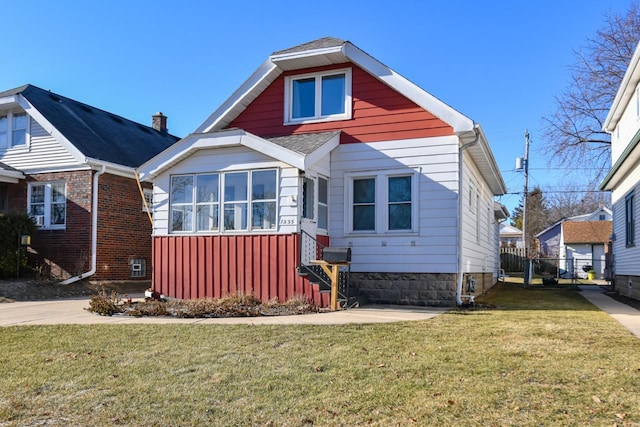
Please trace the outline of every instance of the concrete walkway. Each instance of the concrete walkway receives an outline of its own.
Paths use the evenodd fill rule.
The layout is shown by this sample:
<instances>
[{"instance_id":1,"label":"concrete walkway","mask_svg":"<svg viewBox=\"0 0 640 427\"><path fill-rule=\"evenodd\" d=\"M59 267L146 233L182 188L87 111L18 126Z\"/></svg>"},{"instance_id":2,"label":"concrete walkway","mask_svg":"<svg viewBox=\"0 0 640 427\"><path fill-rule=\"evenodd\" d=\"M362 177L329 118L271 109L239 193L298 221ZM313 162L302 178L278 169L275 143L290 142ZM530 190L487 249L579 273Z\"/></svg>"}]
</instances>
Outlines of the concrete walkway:
<instances>
[{"instance_id":1,"label":"concrete walkway","mask_svg":"<svg viewBox=\"0 0 640 427\"><path fill-rule=\"evenodd\" d=\"M607 313L621 324L637 337L640 338L640 310L639 310L617 301L605 294L602 288L599 286L580 285L579 287L583 296L589 301L603 311Z\"/></svg>"},{"instance_id":2,"label":"concrete walkway","mask_svg":"<svg viewBox=\"0 0 640 427\"><path fill-rule=\"evenodd\" d=\"M89 298L79 298L75 299L4 303L0 304L0 326L36 325L73 324L252 324L256 325L263 324L277 325L288 324L315 324L319 325L365 323L383 323L429 319L447 311L447 308L398 306L371 306L340 311L286 316L271 316L249 317L193 319L180 319L169 317L137 317L117 315L113 316L101 316L85 310L89 305ZM142 299L144 295L130 295L134 299Z\"/></svg>"},{"instance_id":3,"label":"concrete walkway","mask_svg":"<svg viewBox=\"0 0 640 427\"><path fill-rule=\"evenodd\" d=\"M139 318L128 316L100 316L85 310L89 305L89 298L5 303L0 303L0 326L37 325L72 324L252 324L256 325L263 324L277 325L288 324L315 324L320 325L366 323L382 323L430 319L447 311L448 308L400 306L370 306L339 311L288 316L273 316L207 319L179 319L168 317L145 317ZM580 286L581 294L593 304L610 315L636 336L640 338L640 311L619 302L607 296L599 286ZM130 295L134 299L143 298L143 295Z\"/></svg>"}]
</instances>

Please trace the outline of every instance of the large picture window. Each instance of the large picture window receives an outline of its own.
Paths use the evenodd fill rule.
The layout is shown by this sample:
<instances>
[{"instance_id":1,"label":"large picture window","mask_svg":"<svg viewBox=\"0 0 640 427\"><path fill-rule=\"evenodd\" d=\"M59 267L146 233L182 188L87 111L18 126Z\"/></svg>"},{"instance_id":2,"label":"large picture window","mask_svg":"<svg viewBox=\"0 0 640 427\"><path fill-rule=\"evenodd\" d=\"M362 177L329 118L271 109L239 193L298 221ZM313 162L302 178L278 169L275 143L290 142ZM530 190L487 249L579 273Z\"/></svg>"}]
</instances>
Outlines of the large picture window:
<instances>
[{"instance_id":1,"label":"large picture window","mask_svg":"<svg viewBox=\"0 0 640 427\"><path fill-rule=\"evenodd\" d=\"M277 171L273 169L263 170L187 175L176 175L171 178L170 202L171 208L170 232L226 232L256 230L272 230L276 228L277 199Z\"/></svg>"},{"instance_id":2,"label":"large picture window","mask_svg":"<svg viewBox=\"0 0 640 427\"><path fill-rule=\"evenodd\" d=\"M351 118L351 69L335 70L322 73L309 74L300 76L293 76L285 78L285 123L297 123L309 121L336 120L342 120Z\"/></svg>"},{"instance_id":3,"label":"large picture window","mask_svg":"<svg viewBox=\"0 0 640 427\"><path fill-rule=\"evenodd\" d=\"M413 232L416 228L417 205L416 200L416 173L396 174L391 171L387 172L381 171L373 175L369 175L347 174L347 202L351 207L346 223L347 227L346 232L360 233Z\"/></svg>"},{"instance_id":4,"label":"large picture window","mask_svg":"<svg viewBox=\"0 0 640 427\"><path fill-rule=\"evenodd\" d=\"M45 228L65 228L66 222L66 186L64 182L48 182L46 183L35 183L29 184L28 191L28 212L38 226Z\"/></svg>"}]
</instances>

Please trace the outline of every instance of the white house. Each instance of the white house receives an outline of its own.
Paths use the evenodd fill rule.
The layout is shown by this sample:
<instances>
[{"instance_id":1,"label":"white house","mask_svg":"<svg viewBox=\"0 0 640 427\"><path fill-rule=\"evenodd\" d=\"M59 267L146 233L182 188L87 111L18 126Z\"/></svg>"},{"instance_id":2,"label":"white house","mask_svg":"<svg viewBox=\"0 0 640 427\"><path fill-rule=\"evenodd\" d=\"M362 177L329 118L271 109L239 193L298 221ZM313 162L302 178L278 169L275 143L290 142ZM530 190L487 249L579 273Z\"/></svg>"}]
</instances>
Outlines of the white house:
<instances>
[{"instance_id":1,"label":"white house","mask_svg":"<svg viewBox=\"0 0 640 427\"><path fill-rule=\"evenodd\" d=\"M640 44L636 49L603 126L604 130L611 134L612 167L600 185L601 190L610 190L612 194L613 212L613 269L614 287L621 294L640 299L640 247L636 227L636 219L638 215L637 202L640 192Z\"/></svg>"},{"instance_id":2,"label":"white house","mask_svg":"<svg viewBox=\"0 0 640 427\"><path fill-rule=\"evenodd\" d=\"M273 53L195 132L139 167L140 178L154 183L154 290L178 298L217 296L238 290L267 299L303 294L324 306L327 302L307 276L299 276L296 268L318 257L317 246L351 248L350 290L369 302L426 305L452 305L493 285L499 269L497 216L500 220L506 211L492 200L507 191L486 138L480 126L347 41L325 38Z\"/></svg>"}]
</instances>

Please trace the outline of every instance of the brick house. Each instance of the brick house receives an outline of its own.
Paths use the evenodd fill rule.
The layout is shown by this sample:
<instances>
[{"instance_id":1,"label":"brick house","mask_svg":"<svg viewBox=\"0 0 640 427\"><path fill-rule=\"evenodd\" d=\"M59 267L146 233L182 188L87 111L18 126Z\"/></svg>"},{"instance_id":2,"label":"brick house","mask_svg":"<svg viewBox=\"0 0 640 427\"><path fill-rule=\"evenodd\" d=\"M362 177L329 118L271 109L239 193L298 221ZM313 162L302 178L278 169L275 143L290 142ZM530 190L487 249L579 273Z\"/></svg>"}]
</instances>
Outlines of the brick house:
<instances>
[{"instance_id":1,"label":"brick house","mask_svg":"<svg viewBox=\"0 0 640 427\"><path fill-rule=\"evenodd\" d=\"M396 73L348 41L325 38L273 53L196 131L140 166L140 177L154 184L153 290L177 298L215 297L239 290L266 299L304 295L319 305L328 304L309 269L318 259L319 246L351 248L350 290L367 302L451 306L494 285L499 269L499 239L498 220L506 213L492 198L507 191L483 131L476 123Z\"/></svg>"},{"instance_id":2,"label":"brick house","mask_svg":"<svg viewBox=\"0 0 640 427\"><path fill-rule=\"evenodd\" d=\"M165 115L154 114L152 127L142 125L94 107L30 85L0 92L0 212L27 212L38 226L38 233L32 237L30 250L35 262L48 264L53 277L71 282L90 276L96 280L150 279L151 241L151 225L140 194L151 194L150 185L141 191L136 180L135 167L171 145L178 139L167 132Z\"/></svg>"}]
</instances>

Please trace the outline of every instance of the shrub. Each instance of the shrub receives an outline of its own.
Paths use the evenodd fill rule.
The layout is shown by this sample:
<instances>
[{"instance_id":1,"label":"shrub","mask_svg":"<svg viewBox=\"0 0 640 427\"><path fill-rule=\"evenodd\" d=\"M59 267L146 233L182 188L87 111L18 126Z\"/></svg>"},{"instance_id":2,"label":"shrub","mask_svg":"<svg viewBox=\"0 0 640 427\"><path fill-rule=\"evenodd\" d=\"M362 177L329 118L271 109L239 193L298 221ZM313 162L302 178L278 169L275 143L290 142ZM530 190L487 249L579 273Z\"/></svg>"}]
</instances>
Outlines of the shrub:
<instances>
[{"instance_id":1,"label":"shrub","mask_svg":"<svg viewBox=\"0 0 640 427\"><path fill-rule=\"evenodd\" d=\"M240 293L232 294L222 298L214 299L182 300L150 300L138 302L126 301L122 303L114 291L110 296L103 291L90 298L90 304L87 310L102 315L111 315L119 313L132 316L170 316L182 318L209 318L232 317L252 317L264 315L283 315L302 314L319 310L303 297L295 297L284 303L279 303L276 299L263 304L256 296Z\"/></svg>"},{"instance_id":2,"label":"shrub","mask_svg":"<svg viewBox=\"0 0 640 427\"><path fill-rule=\"evenodd\" d=\"M105 291L101 291L99 294L91 296L87 310L104 316L111 316L114 314L121 313L122 311L120 303L121 301L116 292L114 290L109 296Z\"/></svg>"},{"instance_id":3,"label":"shrub","mask_svg":"<svg viewBox=\"0 0 640 427\"><path fill-rule=\"evenodd\" d=\"M37 229L29 216L25 214L0 214L0 278L6 279L17 275L18 264L21 270L28 269L26 252L22 247L20 239L22 235L29 235L34 239Z\"/></svg>"}]
</instances>

